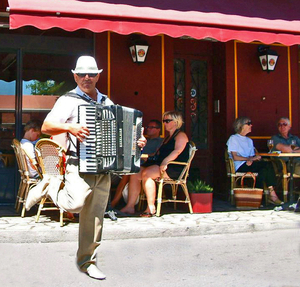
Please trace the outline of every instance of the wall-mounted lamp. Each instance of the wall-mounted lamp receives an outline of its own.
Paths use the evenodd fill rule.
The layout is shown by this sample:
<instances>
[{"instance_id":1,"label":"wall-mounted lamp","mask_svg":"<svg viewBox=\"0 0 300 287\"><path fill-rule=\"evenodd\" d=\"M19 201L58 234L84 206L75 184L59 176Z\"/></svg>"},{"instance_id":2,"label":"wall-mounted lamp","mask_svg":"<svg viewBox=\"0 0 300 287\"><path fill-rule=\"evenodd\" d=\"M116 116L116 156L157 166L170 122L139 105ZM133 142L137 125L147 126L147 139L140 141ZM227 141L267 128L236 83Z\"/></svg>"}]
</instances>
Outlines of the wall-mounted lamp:
<instances>
[{"instance_id":1,"label":"wall-mounted lamp","mask_svg":"<svg viewBox=\"0 0 300 287\"><path fill-rule=\"evenodd\" d=\"M276 51L272 50L271 50L269 46L259 45L258 48L259 58L261 66L263 71L267 71L269 73L270 71L274 71L275 68L277 63L278 57L279 57Z\"/></svg>"},{"instance_id":2,"label":"wall-mounted lamp","mask_svg":"<svg viewBox=\"0 0 300 287\"><path fill-rule=\"evenodd\" d=\"M129 48L132 59L134 63L143 63L145 62L149 47L148 42L142 39L141 39L139 35L132 35L131 39L130 40L130 44Z\"/></svg>"}]
</instances>

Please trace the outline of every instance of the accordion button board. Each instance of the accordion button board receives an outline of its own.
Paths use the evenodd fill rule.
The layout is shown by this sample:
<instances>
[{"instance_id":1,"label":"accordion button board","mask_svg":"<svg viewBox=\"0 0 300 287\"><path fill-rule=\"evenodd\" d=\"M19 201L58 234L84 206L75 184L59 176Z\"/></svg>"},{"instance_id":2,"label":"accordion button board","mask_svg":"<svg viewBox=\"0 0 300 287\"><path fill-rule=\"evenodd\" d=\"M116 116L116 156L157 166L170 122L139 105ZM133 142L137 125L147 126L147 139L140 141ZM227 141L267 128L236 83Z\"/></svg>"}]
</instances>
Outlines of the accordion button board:
<instances>
[{"instance_id":1,"label":"accordion button board","mask_svg":"<svg viewBox=\"0 0 300 287\"><path fill-rule=\"evenodd\" d=\"M77 141L77 152L79 159L79 172L82 173L99 174L97 173L111 172L123 174L128 174L137 173L140 169L141 150L137 145L137 140L142 136L142 112L138 110L118 105L104 106L100 104L98 105L80 105L78 108L78 122L88 128L91 134L82 142Z\"/></svg>"}]
</instances>

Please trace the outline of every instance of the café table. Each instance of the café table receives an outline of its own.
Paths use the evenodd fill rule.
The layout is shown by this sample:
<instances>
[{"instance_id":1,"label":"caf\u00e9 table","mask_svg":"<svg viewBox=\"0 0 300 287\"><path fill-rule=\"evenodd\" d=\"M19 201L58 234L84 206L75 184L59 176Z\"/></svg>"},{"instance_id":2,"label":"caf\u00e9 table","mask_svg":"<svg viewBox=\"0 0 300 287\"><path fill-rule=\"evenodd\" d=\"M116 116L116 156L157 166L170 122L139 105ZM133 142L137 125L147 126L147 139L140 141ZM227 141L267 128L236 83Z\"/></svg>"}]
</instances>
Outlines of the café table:
<instances>
[{"instance_id":1,"label":"caf\u00e9 table","mask_svg":"<svg viewBox=\"0 0 300 287\"><path fill-rule=\"evenodd\" d=\"M289 202L291 203L295 203L294 192L294 159L296 158L300 158L300 153L282 153L272 152L270 153L258 153L261 157L270 158L288 158L288 163L290 176L289 187Z\"/></svg>"}]
</instances>

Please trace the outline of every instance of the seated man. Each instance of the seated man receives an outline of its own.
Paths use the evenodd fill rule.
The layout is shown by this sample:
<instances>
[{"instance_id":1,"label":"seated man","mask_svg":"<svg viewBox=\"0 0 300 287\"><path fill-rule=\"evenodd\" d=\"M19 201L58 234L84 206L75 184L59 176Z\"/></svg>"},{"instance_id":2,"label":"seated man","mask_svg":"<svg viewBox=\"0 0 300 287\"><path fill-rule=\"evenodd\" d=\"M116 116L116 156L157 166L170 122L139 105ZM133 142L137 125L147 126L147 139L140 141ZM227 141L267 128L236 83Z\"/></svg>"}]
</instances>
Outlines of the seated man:
<instances>
[{"instance_id":1,"label":"seated man","mask_svg":"<svg viewBox=\"0 0 300 287\"><path fill-rule=\"evenodd\" d=\"M24 128L24 132L25 132L23 139L20 141L21 145L27 156L26 157L27 164L29 173L29 177L34 178L40 177L39 176L35 166L36 162L35 152L34 150L34 146L36 142L39 138L41 134L41 122L37 120L32 120L28 122L27 122Z\"/></svg>"},{"instance_id":2,"label":"seated man","mask_svg":"<svg viewBox=\"0 0 300 287\"><path fill-rule=\"evenodd\" d=\"M290 121L289 119L285 117L281 117L278 122L278 125L277 123L279 133L278 134L273 136L272 139L274 143L274 147L273 150L280 151L284 153L300 152L300 139L296 136L295 136L290 133L291 125ZM294 173L300 175L300 160L295 158L294 163ZM288 158L282 158L286 161L288 161ZM294 146L291 145L293 144Z\"/></svg>"},{"instance_id":3,"label":"seated man","mask_svg":"<svg viewBox=\"0 0 300 287\"><path fill-rule=\"evenodd\" d=\"M160 136L161 129L162 125L162 123L158 120L152 119L154 120L151 120L146 128L146 132L147 142L146 146L143 148L142 153L145 154L151 155L155 153L162 143L163 139ZM129 181L130 175L124 175L118 185L116 192L112 201L111 202L111 206L114 207L117 205L122 197L122 192L124 188Z\"/></svg>"},{"instance_id":4,"label":"seated man","mask_svg":"<svg viewBox=\"0 0 300 287\"><path fill-rule=\"evenodd\" d=\"M162 129L162 123L158 120L154 120L156 119L152 120L151 120L146 128L146 132L147 142L146 146L144 147L142 153L150 155L155 153L162 143L163 139L163 138L160 137L161 127Z\"/></svg>"}]
</instances>

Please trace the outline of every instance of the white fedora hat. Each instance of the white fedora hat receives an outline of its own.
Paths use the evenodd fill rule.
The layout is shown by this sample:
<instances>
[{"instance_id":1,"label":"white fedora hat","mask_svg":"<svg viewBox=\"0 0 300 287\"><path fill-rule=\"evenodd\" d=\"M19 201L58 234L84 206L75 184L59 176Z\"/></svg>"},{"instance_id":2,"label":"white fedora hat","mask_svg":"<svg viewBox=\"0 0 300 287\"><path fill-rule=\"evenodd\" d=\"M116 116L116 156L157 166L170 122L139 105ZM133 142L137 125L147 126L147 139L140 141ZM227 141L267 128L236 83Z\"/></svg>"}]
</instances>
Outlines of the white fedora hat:
<instances>
[{"instance_id":1,"label":"white fedora hat","mask_svg":"<svg viewBox=\"0 0 300 287\"><path fill-rule=\"evenodd\" d=\"M97 64L94 58L90 56L82 56L78 58L76 65L75 70L71 70L73 74L82 73L100 73L104 70L102 69L98 70Z\"/></svg>"}]
</instances>

